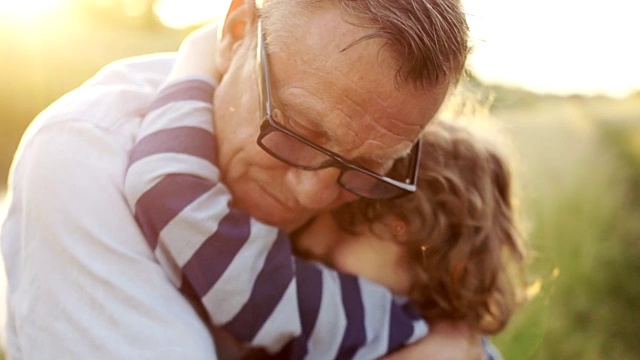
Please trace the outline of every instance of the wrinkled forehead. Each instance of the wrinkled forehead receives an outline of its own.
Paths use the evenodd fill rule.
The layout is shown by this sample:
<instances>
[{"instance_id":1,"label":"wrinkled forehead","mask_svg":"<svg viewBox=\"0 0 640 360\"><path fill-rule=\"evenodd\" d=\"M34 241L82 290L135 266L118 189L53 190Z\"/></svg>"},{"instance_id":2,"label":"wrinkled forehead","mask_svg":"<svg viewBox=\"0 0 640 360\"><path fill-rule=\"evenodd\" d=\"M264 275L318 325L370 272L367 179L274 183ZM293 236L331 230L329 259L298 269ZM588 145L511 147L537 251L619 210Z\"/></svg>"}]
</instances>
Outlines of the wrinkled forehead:
<instances>
[{"instance_id":1,"label":"wrinkled forehead","mask_svg":"<svg viewBox=\"0 0 640 360\"><path fill-rule=\"evenodd\" d=\"M287 31L287 39L277 39L279 45L272 47L269 56L273 102L294 121L293 127L299 126L324 134L332 150L346 157L366 157L384 160L397 157L409 151L410 147L439 108L447 92L446 84L430 89L418 89L412 84L400 83L397 76L399 64L384 40L378 37L369 37L371 29L355 25L343 16L338 8L330 7L316 10L306 17L304 24L293 31ZM271 34L267 31L267 39Z\"/></svg>"},{"instance_id":2,"label":"wrinkled forehead","mask_svg":"<svg viewBox=\"0 0 640 360\"><path fill-rule=\"evenodd\" d=\"M301 48L299 57L276 53L272 54L272 85L274 103L297 125L324 134L334 147L334 151L344 156L358 148L354 157L369 153L371 157L386 159L408 151L411 145L438 110L446 93L446 89L417 91L411 86L398 86L395 75L395 68L372 50L352 48L348 52L322 53L314 54Z\"/></svg>"}]
</instances>

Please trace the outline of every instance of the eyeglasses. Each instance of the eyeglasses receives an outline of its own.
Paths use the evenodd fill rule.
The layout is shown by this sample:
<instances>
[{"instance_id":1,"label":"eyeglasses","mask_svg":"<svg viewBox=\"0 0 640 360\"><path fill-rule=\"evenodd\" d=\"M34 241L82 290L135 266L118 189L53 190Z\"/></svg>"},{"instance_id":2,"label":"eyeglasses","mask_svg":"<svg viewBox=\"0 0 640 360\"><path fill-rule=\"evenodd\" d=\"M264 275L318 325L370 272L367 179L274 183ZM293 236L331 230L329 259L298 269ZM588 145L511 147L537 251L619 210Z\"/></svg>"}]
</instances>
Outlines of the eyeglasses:
<instances>
[{"instance_id":1,"label":"eyeglasses","mask_svg":"<svg viewBox=\"0 0 640 360\"><path fill-rule=\"evenodd\" d=\"M306 170L318 170L330 167L338 168L341 172L336 182L347 190L359 196L371 199L392 199L413 193L416 189L421 143L420 139L415 143L409 155L395 162L389 174L406 174L406 176L399 176L402 180L378 174L371 170L359 166L335 153L300 136L282 125L282 112L272 108L269 67L265 46L261 20L258 20L258 29L257 59L259 76L259 97L261 104L260 114L262 121L257 142L262 149L277 159L291 166Z\"/></svg>"}]
</instances>

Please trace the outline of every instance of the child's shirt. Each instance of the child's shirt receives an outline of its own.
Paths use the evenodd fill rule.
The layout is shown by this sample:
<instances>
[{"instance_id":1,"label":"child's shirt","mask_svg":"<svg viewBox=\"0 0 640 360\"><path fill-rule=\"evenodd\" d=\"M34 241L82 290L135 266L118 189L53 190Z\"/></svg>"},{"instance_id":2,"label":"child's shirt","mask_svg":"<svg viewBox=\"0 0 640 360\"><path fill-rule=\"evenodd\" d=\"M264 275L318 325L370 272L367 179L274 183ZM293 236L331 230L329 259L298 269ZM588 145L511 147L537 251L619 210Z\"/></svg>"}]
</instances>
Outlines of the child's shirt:
<instances>
[{"instance_id":1,"label":"child's shirt","mask_svg":"<svg viewBox=\"0 0 640 360\"><path fill-rule=\"evenodd\" d=\"M272 353L280 352L292 358L350 358L372 359L388 353L427 334L427 325L414 306L397 298L386 288L358 277L334 271L319 264L293 257L288 236L276 228L260 222L231 205L231 194L221 181L216 162L216 144L212 113L214 85L205 78L186 78L166 85L158 93L142 123L137 142L130 155L130 164L125 181L125 195L139 225L154 253L173 283L187 293L193 293L204 308L211 324L222 328L250 346L263 347Z\"/></svg>"}]
</instances>

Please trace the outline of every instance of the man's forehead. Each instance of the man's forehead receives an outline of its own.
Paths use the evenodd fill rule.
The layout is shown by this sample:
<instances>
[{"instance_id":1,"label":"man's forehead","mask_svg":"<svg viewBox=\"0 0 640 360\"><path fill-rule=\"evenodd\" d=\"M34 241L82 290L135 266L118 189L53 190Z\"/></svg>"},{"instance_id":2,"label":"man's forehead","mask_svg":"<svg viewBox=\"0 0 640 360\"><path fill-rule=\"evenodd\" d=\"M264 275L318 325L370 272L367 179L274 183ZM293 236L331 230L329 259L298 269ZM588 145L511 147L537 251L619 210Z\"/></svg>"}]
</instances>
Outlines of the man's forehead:
<instances>
[{"instance_id":1,"label":"man's forehead","mask_svg":"<svg viewBox=\"0 0 640 360\"><path fill-rule=\"evenodd\" d=\"M326 142L324 146L346 158L353 159L358 158L371 162L375 161L384 162L406 155L430 119L430 111L424 108L407 106L403 109L403 105L411 103L409 99L398 96L394 101L382 102L375 99L376 95L375 91L364 92L357 97L355 91L337 92L328 96L323 95L324 88L311 88L303 90L301 86L284 93L285 102L275 106L282 106L283 110L289 113L294 128L298 125L317 134L317 138L324 138Z\"/></svg>"},{"instance_id":2,"label":"man's forehead","mask_svg":"<svg viewBox=\"0 0 640 360\"><path fill-rule=\"evenodd\" d=\"M399 84L397 77L398 63L383 39L375 38L360 42L351 47L347 46L371 31L351 24L337 11L317 11L305 26L297 31L286 47L274 50L270 55L272 89L277 106L294 119L315 132L326 134L329 139L331 150L346 157L362 157L375 158L383 161L406 154L423 129L439 108L446 91L421 91L409 84Z\"/></svg>"}]
</instances>

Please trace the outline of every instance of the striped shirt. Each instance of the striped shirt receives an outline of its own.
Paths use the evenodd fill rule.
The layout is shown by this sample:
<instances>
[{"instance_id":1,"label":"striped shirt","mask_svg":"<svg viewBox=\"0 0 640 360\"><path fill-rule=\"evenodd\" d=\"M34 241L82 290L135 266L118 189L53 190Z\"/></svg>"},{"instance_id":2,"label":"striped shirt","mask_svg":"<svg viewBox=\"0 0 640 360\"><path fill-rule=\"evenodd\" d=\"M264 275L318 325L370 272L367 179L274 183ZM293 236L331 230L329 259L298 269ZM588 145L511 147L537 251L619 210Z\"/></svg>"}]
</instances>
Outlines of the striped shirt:
<instances>
[{"instance_id":1,"label":"striped shirt","mask_svg":"<svg viewBox=\"0 0 640 360\"><path fill-rule=\"evenodd\" d=\"M182 289L194 292L204 308L211 323L224 329L247 344L293 358L372 359L383 355L426 335L428 327L415 307L394 295L386 288L358 277L334 271L319 264L294 257L286 234L253 218L248 214L231 206L231 195L221 180L216 160L212 113L213 84L204 79L190 78L168 84L159 91L142 123L136 144L132 150L125 180L125 195L139 225L154 253L173 283Z\"/></svg>"}]
</instances>

